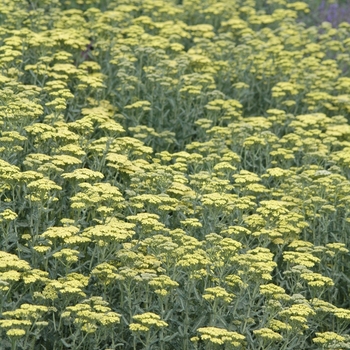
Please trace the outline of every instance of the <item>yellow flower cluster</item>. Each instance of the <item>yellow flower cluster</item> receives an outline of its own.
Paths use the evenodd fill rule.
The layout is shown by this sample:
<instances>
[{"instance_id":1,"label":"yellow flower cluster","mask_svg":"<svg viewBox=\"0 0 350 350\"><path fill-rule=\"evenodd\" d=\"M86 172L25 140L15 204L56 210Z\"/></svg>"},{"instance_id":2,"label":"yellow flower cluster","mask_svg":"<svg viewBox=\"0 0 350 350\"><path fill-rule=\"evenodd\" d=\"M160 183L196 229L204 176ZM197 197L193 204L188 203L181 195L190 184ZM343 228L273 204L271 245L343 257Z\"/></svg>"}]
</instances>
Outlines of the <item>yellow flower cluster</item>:
<instances>
[{"instance_id":1,"label":"yellow flower cluster","mask_svg":"<svg viewBox=\"0 0 350 350\"><path fill-rule=\"evenodd\" d=\"M95 333L99 326L106 327L110 327L120 322L120 316L118 313L112 312L107 303L100 297L92 297L87 299L76 305L67 307L63 313L62 311L61 317L70 321L73 320L73 323L79 327L83 331L87 333Z\"/></svg>"},{"instance_id":2,"label":"yellow flower cluster","mask_svg":"<svg viewBox=\"0 0 350 350\"><path fill-rule=\"evenodd\" d=\"M149 332L152 327L156 329L157 329L169 326L168 325L165 321L161 320L160 316L151 312L147 312L142 314L133 316L133 319L137 322L133 323L130 323L129 327L131 331L136 332Z\"/></svg>"},{"instance_id":3,"label":"yellow flower cluster","mask_svg":"<svg viewBox=\"0 0 350 350\"><path fill-rule=\"evenodd\" d=\"M347 5L343 1L326 2L316 11L320 1L256 0L129 0L71 0L3 0L0 5L0 333L3 349L70 348L79 350L117 348L134 349L243 349L350 348L348 332L350 317L349 289L350 201L350 80L348 73L350 58L350 24L337 24L315 19L325 11L342 11Z\"/></svg>"},{"instance_id":4,"label":"yellow flower cluster","mask_svg":"<svg viewBox=\"0 0 350 350\"><path fill-rule=\"evenodd\" d=\"M237 332L232 332L225 329L214 327L204 327L196 329L200 334L200 339L207 341L213 345L218 344L218 345L229 344L236 348L242 348L244 343L245 337ZM197 341L196 338L191 341Z\"/></svg>"}]
</instances>

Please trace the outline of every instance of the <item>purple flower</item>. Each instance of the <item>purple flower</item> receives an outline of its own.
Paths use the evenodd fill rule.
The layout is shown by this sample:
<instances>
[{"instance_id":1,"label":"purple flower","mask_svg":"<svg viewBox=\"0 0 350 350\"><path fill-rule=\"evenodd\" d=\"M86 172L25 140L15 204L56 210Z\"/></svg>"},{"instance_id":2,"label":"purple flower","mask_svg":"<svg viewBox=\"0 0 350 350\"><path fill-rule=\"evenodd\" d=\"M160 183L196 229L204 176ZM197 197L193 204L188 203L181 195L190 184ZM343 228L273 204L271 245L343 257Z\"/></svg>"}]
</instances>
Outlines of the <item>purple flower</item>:
<instances>
[{"instance_id":1,"label":"purple flower","mask_svg":"<svg viewBox=\"0 0 350 350\"><path fill-rule=\"evenodd\" d=\"M338 12L338 8L339 8L338 4L331 4L328 9L326 18L325 20L331 23L334 27L337 26L338 22L339 13Z\"/></svg>"},{"instance_id":2,"label":"purple flower","mask_svg":"<svg viewBox=\"0 0 350 350\"><path fill-rule=\"evenodd\" d=\"M328 5L326 4L326 0L322 0L322 1L318 8L319 17L321 22L326 21L331 23L333 27L337 27L340 23L344 21L349 22L350 18L350 3L345 5L340 5L337 3L332 4Z\"/></svg>"},{"instance_id":3,"label":"purple flower","mask_svg":"<svg viewBox=\"0 0 350 350\"><path fill-rule=\"evenodd\" d=\"M322 0L321 4L319 6L318 11L321 12L325 10L326 2L325 0Z\"/></svg>"}]
</instances>

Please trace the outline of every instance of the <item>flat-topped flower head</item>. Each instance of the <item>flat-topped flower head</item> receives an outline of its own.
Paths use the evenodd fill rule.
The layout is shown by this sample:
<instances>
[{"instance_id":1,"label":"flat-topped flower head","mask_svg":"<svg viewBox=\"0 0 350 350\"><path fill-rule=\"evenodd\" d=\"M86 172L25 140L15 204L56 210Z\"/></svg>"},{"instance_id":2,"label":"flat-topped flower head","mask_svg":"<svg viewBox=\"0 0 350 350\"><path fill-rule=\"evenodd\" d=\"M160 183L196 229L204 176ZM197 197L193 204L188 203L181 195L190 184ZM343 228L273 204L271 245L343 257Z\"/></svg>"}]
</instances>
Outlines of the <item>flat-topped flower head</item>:
<instances>
[{"instance_id":1,"label":"flat-topped flower head","mask_svg":"<svg viewBox=\"0 0 350 350\"><path fill-rule=\"evenodd\" d=\"M284 261L288 262L292 265L300 265L306 267L311 267L315 266L315 264L320 262L320 258L316 257L310 253L300 252L287 251L283 253L283 257Z\"/></svg>"},{"instance_id":2,"label":"flat-topped flower head","mask_svg":"<svg viewBox=\"0 0 350 350\"><path fill-rule=\"evenodd\" d=\"M192 228L199 228L203 227L202 223L196 218L188 218L179 222L185 227Z\"/></svg>"},{"instance_id":3,"label":"flat-topped flower head","mask_svg":"<svg viewBox=\"0 0 350 350\"><path fill-rule=\"evenodd\" d=\"M0 251L0 269L1 273L4 273L11 270L18 271L19 273L27 271L31 269L30 264L26 261L21 259L16 255L12 254L2 251Z\"/></svg>"},{"instance_id":4,"label":"flat-topped flower head","mask_svg":"<svg viewBox=\"0 0 350 350\"><path fill-rule=\"evenodd\" d=\"M76 263L79 259L79 251L73 249L63 248L65 249L61 249L60 251L53 254L53 257L63 262L64 263L73 264L71 263Z\"/></svg>"},{"instance_id":5,"label":"flat-topped flower head","mask_svg":"<svg viewBox=\"0 0 350 350\"><path fill-rule=\"evenodd\" d=\"M36 305L24 303L18 308L14 310L10 311L6 311L2 313L4 319L0 320L0 328L6 329L6 334L11 338L19 338L24 336L31 330L36 328L39 329L48 325L48 321L43 321L39 320L50 310L47 306L41 305Z\"/></svg>"},{"instance_id":6,"label":"flat-topped flower head","mask_svg":"<svg viewBox=\"0 0 350 350\"><path fill-rule=\"evenodd\" d=\"M197 329L197 331L200 335L200 339L207 342L213 346L218 345L228 344L236 348L243 348L245 337L239 333L226 330L226 329L214 327L202 327Z\"/></svg>"},{"instance_id":7,"label":"flat-topped flower head","mask_svg":"<svg viewBox=\"0 0 350 350\"><path fill-rule=\"evenodd\" d=\"M341 348L342 344L346 341L346 338L334 332L326 331L328 332L317 332L315 337L311 340L315 343L318 344L324 348L327 347L332 347Z\"/></svg>"},{"instance_id":8,"label":"flat-topped flower head","mask_svg":"<svg viewBox=\"0 0 350 350\"><path fill-rule=\"evenodd\" d=\"M135 233L133 229L135 226L135 224L122 221L116 218L112 218L112 219L105 223L107 224L102 224L88 227L82 232L81 236L86 237L97 244L102 246L107 245L113 243L120 243L126 241L132 237Z\"/></svg>"},{"instance_id":9,"label":"flat-topped flower head","mask_svg":"<svg viewBox=\"0 0 350 350\"><path fill-rule=\"evenodd\" d=\"M13 311L7 311L2 313L2 315L6 317L6 316L10 317L27 319L32 320L34 320L38 318L45 313L49 311L48 307L43 305L36 305L24 303L17 309Z\"/></svg>"},{"instance_id":10,"label":"flat-topped flower head","mask_svg":"<svg viewBox=\"0 0 350 350\"><path fill-rule=\"evenodd\" d=\"M11 338L15 338L24 336L26 333L27 332L23 329L19 328L12 328L8 330L7 329L6 335Z\"/></svg>"},{"instance_id":11,"label":"flat-topped flower head","mask_svg":"<svg viewBox=\"0 0 350 350\"><path fill-rule=\"evenodd\" d=\"M164 232L166 231L166 227L163 223L159 221L159 215L147 213L139 213L136 215L128 216L127 219L132 222L138 223L141 227L140 234L151 234L155 233Z\"/></svg>"},{"instance_id":12,"label":"flat-topped flower head","mask_svg":"<svg viewBox=\"0 0 350 350\"><path fill-rule=\"evenodd\" d=\"M78 327L84 332L89 333L94 333L102 328L112 327L116 324L120 323L120 314L112 311L107 302L102 299L102 297L96 297L98 296L86 299L79 303L73 306L68 306L65 310L60 316Z\"/></svg>"},{"instance_id":13,"label":"flat-topped flower head","mask_svg":"<svg viewBox=\"0 0 350 350\"><path fill-rule=\"evenodd\" d=\"M272 283L268 283L270 284L262 285L260 287L260 293L266 297L268 298L272 298L277 300L288 301L290 300L290 296L286 294L285 289Z\"/></svg>"},{"instance_id":14,"label":"flat-topped flower head","mask_svg":"<svg viewBox=\"0 0 350 350\"><path fill-rule=\"evenodd\" d=\"M59 167L63 168L67 167L81 164L82 162L80 159L73 156L67 155L53 155L51 159L52 164L53 164Z\"/></svg>"},{"instance_id":15,"label":"flat-topped flower head","mask_svg":"<svg viewBox=\"0 0 350 350\"><path fill-rule=\"evenodd\" d=\"M245 279L255 281L261 280L266 281L270 281L272 278L271 274L273 270L277 265L273 260L272 262L273 255L268 248L261 248L259 247L248 251L244 254L240 254L236 256L231 260L238 263L243 270L239 270L239 274L242 279Z\"/></svg>"},{"instance_id":16,"label":"flat-topped flower head","mask_svg":"<svg viewBox=\"0 0 350 350\"><path fill-rule=\"evenodd\" d=\"M70 173L63 173L61 176L65 179L70 180L74 180L78 182L86 182L90 181L93 182L97 180L101 180L105 177L104 176L101 172L95 171L85 168L81 169L77 169Z\"/></svg>"},{"instance_id":17,"label":"flat-topped flower head","mask_svg":"<svg viewBox=\"0 0 350 350\"><path fill-rule=\"evenodd\" d=\"M315 288L322 288L334 286L334 283L332 279L328 277L326 277L318 273L312 272L301 273L300 277L307 282L308 286Z\"/></svg>"},{"instance_id":18,"label":"flat-topped flower head","mask_svg":"<svg viewBox=\"0 0 350 350\"><path fill-rule=\"evenodd\" d=\"M148 107L152 104L148 101L138 101L130 105L125 106L124 108L127 109L137 109L139 108L143 110L144 111L149 111L150 109L150 107Z\"/></svg>"},{"instance_id":19,"label":"flat-topped flower head","mask_svg":"<svg viewBox=\"0 0 350 350\"><path fill-rule=\"evenodd\" d=\"M61 300L65 298L73 300L77 298L86 297L86 293L82 290L89 284L89 279L90 278L78 273L70 273L65 276L59 278L56 280L50 280L46 285L43 290L40 294L40 297L46 300L52 300L61 299Z\"/></svg>"},{"instance_id":20,"label":"flat-topped flower head","mask_svg":"<svg viewBox=\"0 0 350 350\"><path fill-rule=\"evenodd\" d=\"M158 329L163 328L168 326L168 323L162 320L160 316L154 313L150 312L145 312L145 313L133 316L133 318L135 322L130 324L129 327L132 332L148 332L152 329Z\"/></svg>"},{"instance_id":21,"label":"flat-topped flower head","mask_svg":"<svg viewBox=\"0 0 350 350\"><path fill-rule=\"evenodd\" d=\"M10 209L5 209L4 211L0 212L0 223L2 222L11 221L15 220L18 216L17 214Z\"/></svg>"},{"instance_id":22,"label":"flat-topped flower head","mask_svg":"<svg viewBox=\"0 0 350 350\"><path fill-rule=\"evenodd\" d=\"M9 182L9 180L11 180L15 174L19 173L19 168L16 166L12 165L9 163L5 161L0 159L0 179L1 179L6 182L5 183Z\"/></svg>"},{"instance_id":23,"label":"flat-topped flower head","mask_svg":"<svg viewBox=\"0 0 350 350\"><path fill-rule=\"evenodd\" d=\"M345 320L349 321L350 319L350 313L348 309L342 308L337 308L337 309L333 311L333 313L338 319Z\"/></svg>"},{"instance_id":24,"label":"flat-topped flower head","mask_svg":"<svg viewBox=\"0 0 350 350\"><path fill-rule=\"evenodd\" d=\"M50 244L54 244L55 247L58 244L62 244L65 240L71 237L76 235L79 231L79 228L78 228L74 226L62 227L57 227L53 226L49 228L46 231L41 234L41 237L46 238Z\"/></svg>"},{"instance_id":25,"label":"flat-topped flower head","mask_svg":"<svg viewBox=\"0 0 350 350\"><path fill-rule=\"evenodd\" d=\"M75 195L70 198L71 202L71 208L76 209L89 210L95 210L101 214L109 214L116 210L124 207L124 199L121 194L118 188L108 183L103 183L97 182L92 185L87 182L83 182L78 185L82 190Z\"/></svg>"},{"instance_id":26,"label":"flat-topped flower head","mask_svg":"<svg viewBox=\"0 0 350 350\"><path fill-rule=\"evenodd\" d=\"M149 285L153 288L155 293L163 297L167 295L171 292L171 289L176 289L179 285L177 282L172 280L169 276L165 275L161 275L158 277L156 277L152 279L149 283Z\"/></svg>"},{"instance_id":27,"label":"flat-topped flower head","mask_svg":"<svg viewBox=\"0 0 350 350\"><path fill-rule=\"evenodd\" d=\"M267 327L252 331L255 335L257 337L267 341L281 341L283 340L283 336L269 328L265 328Z\"/></svg>"},{"instance_id":28,"label":"flat-topped flower head","mask_svg":"<svg viewBox=\"0 0 350 350\"><path fill-rule=\"evenodd\" d=\"M212 288L207 288L204 290L204 294L202 296L204 300L210 301L219 300L225 303L230 303L232 300L235 294L229 293L223 288L221 287L210 287Z\"/></svg>"},{"instance_id":29,"label":"flat-topped flower head","mask_svg":"<svg viewBox=\"0 0 350 350\"><path fill-rule=\"evenodd\" d=\"M239 187L240 186L252 183L256 183L261 181L260 177L254 173L250 172L246 170L241 170L239 174L232 175L235 180L235 185L236 183Z\"/></svg>"},{"instance_id":30,"label":"flat-topped flower head","mask_svg":"<svg viewBox=\"0 0 350 350\"><path fill-rule=\"evenodd\" d=\"M227 226L229 227L221 231L221 234L225 236L238 237L240 236L245 237L249 236L252 232L247 228L242 226Z\"/></svg>"}]
</instances>

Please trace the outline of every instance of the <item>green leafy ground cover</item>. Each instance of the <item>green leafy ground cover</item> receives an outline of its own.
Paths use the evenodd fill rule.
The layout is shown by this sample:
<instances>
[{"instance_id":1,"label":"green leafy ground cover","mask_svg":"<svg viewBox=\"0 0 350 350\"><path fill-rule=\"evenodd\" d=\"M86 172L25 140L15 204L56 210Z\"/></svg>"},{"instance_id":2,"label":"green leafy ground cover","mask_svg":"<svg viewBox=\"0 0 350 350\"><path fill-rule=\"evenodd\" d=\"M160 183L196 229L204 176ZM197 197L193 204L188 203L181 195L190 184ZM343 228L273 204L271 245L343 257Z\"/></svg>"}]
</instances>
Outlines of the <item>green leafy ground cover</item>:
<instances>
[{"instance_id":1,"label":"green leafy ground cover","mask_svg":"<svg viewBox=\"0 0 350 350\"><path fill-rule=\"evenodd\" d=\"M350 25L344 22L335 28L328 22L306 25L308 16L314 15L320 3L307 2L235 0L184 0L180 2L157 0L130 0L106 1L1 0L0 5L0 325L0 349L154 349L350 349L349 255L350 233Z\"/></svg>"}]
</instances>

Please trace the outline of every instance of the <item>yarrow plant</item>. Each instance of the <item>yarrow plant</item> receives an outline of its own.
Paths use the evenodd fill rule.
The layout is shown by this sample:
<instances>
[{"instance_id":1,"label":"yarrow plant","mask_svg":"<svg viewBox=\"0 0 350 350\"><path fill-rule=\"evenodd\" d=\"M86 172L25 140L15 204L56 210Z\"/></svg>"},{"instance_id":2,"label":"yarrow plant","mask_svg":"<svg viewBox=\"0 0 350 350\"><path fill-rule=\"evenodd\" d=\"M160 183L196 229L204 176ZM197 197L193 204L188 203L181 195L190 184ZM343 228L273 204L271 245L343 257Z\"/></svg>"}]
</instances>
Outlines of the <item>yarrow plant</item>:
<instances>
[{"instance_id":1,"label":"yarrow plant","mask_svg":"<svg viewBox=\"0 0 350 350\"><path fill-rule=\"evenodd\" d=\"M350 81L348 77L350 56L348 4L343 1L239 0L235 1L187 0L131 0L17 1L3 0L0 5L0 325L1 350L54 349L198 350L227 349L345 349L350 347L349 257L350 241Z\"/></svg>"}]
</instances>

